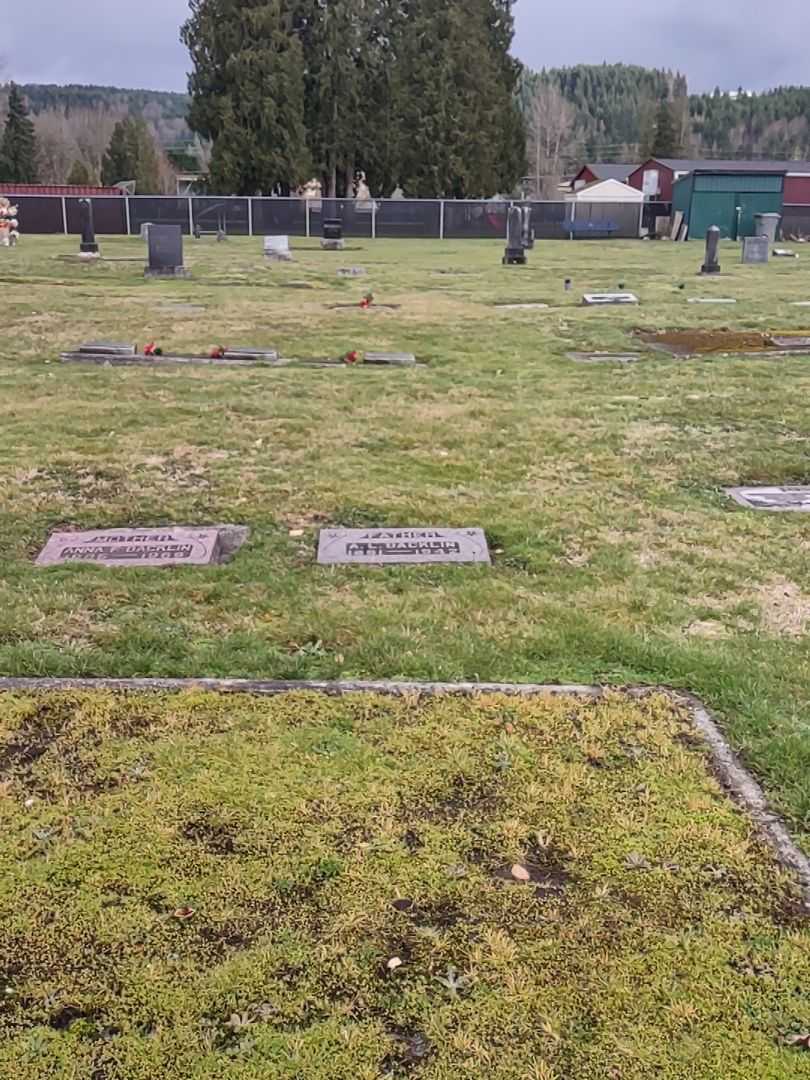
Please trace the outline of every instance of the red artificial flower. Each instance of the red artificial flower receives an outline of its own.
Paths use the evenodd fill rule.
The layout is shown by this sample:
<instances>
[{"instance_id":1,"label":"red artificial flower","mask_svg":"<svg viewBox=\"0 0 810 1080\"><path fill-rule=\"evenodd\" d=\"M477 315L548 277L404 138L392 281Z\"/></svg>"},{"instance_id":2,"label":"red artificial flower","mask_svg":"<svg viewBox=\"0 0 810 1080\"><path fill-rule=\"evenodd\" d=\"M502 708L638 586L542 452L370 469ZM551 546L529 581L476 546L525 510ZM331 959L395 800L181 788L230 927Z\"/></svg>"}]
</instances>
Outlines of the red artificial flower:
<instances>
[{"instance_id":1,"label":"red artificial flower","mask_svg":"<svg viewBox=\"0 0 810 1080\"><path fill-rule=\"evenodd\" d=\"M216 359L223 358L225 354L225 348L221 346L216 346L211 348L209 355L212 358Z\"/></svg>"},{"instance_id":2,"label":"red artificial flower","mask_svg":"<svg viewBox=\"0 0 810 1080\"><path fill-rule=\"evenodd\" d=\"M352 350L346 354L344 358L344 362L348 364L357 364L360 360L360 353L356 350Z\"/></svg>"}]
</instances>

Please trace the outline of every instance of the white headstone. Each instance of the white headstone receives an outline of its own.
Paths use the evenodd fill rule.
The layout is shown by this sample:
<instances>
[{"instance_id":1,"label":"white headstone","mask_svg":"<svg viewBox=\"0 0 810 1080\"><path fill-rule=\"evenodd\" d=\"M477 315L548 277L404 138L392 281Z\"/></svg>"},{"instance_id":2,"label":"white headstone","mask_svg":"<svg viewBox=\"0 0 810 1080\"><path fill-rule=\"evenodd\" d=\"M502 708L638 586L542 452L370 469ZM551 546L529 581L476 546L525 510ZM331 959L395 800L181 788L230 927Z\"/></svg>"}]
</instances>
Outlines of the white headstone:
<instances>
[{"instance_id":1,"label":"white headstone","mask_svg":"<svg viewBox=\"0 0 810 1080\"><path fill-rule=\"evenodd\" d=\"M289 236L286 235L264 236L264 253L266 258L284 261L290 261L292 257L290 253L289 240Z\"/></svg>"}]
</instances>

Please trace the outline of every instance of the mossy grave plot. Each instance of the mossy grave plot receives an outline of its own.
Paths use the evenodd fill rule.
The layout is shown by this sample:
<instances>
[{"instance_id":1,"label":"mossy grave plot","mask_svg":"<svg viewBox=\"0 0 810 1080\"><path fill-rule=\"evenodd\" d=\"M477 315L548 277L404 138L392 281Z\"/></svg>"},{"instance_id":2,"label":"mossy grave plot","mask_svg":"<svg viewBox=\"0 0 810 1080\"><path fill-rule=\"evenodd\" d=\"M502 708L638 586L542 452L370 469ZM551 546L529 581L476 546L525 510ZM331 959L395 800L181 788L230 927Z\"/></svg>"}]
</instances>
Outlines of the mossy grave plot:
<instances>
[{"instance_id":1,"label":"mossy grave plot","mask_svg":"<svg viewBox=\"0 0 810 1080\"><path fill-rule=\"evenodd\" d=\"M262 1078L297 1080L592 1078L790 1078L810 1076L810 1054L793 1040L810 1029L810 932L796 887L714 779L688 713L666 695L542 698L285 694L271 699L203 693L118 695L95 691L0 696L0 1074L16 1080Z\"/></svg>"}]
</instances>

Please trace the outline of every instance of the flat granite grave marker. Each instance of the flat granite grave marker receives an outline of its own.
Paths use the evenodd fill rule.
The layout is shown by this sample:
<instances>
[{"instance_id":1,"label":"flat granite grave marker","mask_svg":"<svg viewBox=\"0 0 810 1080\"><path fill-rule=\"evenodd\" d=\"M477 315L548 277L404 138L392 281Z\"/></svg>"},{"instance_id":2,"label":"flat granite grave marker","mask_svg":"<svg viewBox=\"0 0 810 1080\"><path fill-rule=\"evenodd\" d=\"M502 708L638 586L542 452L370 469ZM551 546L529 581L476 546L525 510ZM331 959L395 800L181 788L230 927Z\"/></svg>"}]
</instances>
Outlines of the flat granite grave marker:
<instances>
[{"instance_id":1,"label":"flat granite grave marker","mask_svg":"<svg viewBox=\"0 0 810 1080\"><path fill-rule=\"evenodd\" d=\"M124 342L113 342L95 341L81 344L79 348L80 353L91 355L105 355L134 356L136 353L136 345Z\"/></svg>"},{"instance_id":2,"label":"flat granite grave marker","mask_svg":"<svg viewBox=\"0 0 810 1080\"><path fill-rule=\"evenodd\" d=\"M189 275L183 264L183 241L182 230L179 225L153 224L148 231L148 249L149 263L145 271L145 276L172 277L188 277Z\"/></svg>"},{"instance_id":3,"label":"flat granite grave marker","mask_svg":"<svg viewBox=\"0 0 810 1080\"><path fill-rule=\"evenodd\" d=\"M39 567L76 562L91 563L116 567L158 567L182 565L204 566L219 562L222 551L221 528L194 528L166 526L161 528L114 528L75 532L57 532L52 534L35 562Z\"/></svg>"},{"instance_id":4,"label":"flat granite grave marker","mask_svg":"<svg viewBox=\"0 0 810 1080\"><path fill-rule=\"evenodd\" d=\"M632 293L623 292L621 293L607 293L585 294L582 301L585 306L596 306L616 304L638 304L638 298Z\"/></svg>"},{"instance_id":5,"label":"flat granite grave marker","mask_svg":"<svg viewBox=\"0 0 810 1080\"><path fill-rule=\"evenodd\" d=\"M694 297L692 298L688 298L688 303L693 304L736 304L736 299L730 298L698 298Z\"/></svg>"},{"instance_id":6,"label":"flat granite grave marker","mask_svg":"<svg viewBox=\"0 0 810 1080\"><path fill-rule=\"evenodd\" d=\"M769 261L770 247L768 237L764 236L743 237L743 243L741 260L743 264L767 264Z\"/></svg>"},{"instance_id":7,"label":"flat granite grave marker","mask_svg":"<svg viewBox=\"0 0 810 1080\"><path fill-rule=\"evenodd\" d=\"M367 270L363 267L356 266L352 267L339 268L336 274L340 277L354 277L366 275Z\"/></svg>"},{"instance_id":8,"label":"flat granite grave marker","mask_svg":"<svg viewBox=\"0 0 810 1080\"><path fill-rule=\"evenodd\" d=\"M486 537L480 528L462 529L430 528L392 528L350 529L337 528L321 530L319 539L317 562L324 565L345 564L373 564L491 563Z\"/></svg>"},{"instance_id":9,"label":"flat granite grave marker","mask_svg":"<svg viewBox=\"0 0 810 1080\"><path fill-rule=\"evenodd\" d=\"M802 486L742 487L726 489L726 493L739 504L747 509L775 512L810 512L810 486Z\"/></svg>"}]
</instances>

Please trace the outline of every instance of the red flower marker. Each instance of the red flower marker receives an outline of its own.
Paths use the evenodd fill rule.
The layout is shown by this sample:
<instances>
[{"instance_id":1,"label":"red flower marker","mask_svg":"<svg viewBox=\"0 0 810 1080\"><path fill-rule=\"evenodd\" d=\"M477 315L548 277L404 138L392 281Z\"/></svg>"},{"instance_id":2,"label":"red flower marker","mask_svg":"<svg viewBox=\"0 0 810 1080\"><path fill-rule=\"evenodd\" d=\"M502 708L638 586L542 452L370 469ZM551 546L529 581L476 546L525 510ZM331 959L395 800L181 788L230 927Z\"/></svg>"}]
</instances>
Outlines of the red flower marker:
<instances>
[{"instance_id":1,"label":"red flower marker","mask_svg":"<svg viewBox=\"0 0 810 1080\"><path fill-rule=\"evenodd\" d=\"M347 364L356 364L360 362L361 358L360 352L356 350L352 350L344 356L344 362Z\"/></svg>"},{"instance_id":2,"label":"red flower marker","mask_svg":"<svg viewBox=\"0 0 810 1080\"><path fill-rule=\"evenodd\" d=\"M209 356L210 358L219 359L223 358L225 354L225 348L221 346L215 346L210 349Z\"/></svg>"},{"instance_id":3,"label":"red flower marker","mask_svg":"<svg viewBox=\"0 0 810 1080\"><path fill-rule=\"evenodd\" d=\"M159 356L163 355L163 350L153 342L147 343L144 348L144 356Z\"/></svg>"}]
</instances>

